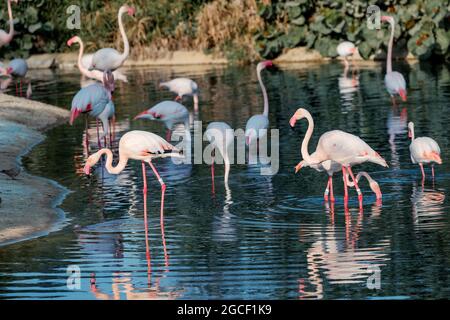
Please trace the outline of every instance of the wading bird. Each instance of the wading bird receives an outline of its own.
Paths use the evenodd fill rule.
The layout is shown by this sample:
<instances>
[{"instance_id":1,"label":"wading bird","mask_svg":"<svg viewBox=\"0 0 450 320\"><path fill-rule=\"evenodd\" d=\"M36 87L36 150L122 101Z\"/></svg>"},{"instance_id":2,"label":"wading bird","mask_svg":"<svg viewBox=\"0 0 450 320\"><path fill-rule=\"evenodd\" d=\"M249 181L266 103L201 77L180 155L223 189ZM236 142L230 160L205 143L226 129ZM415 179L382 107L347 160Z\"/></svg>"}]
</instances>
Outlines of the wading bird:
<instances>
[{"instance_id":1,"label":"wading bird","mask_svg":"<svg viewBox=\"0 0 450 320\"><path fill-rule=\"evenodd\" d=\"M93 54L84 54L84 46L83 42L80 37L74 36L66 42L69 47L74 43L78 43L80 47L78 56L77 65L82 75L88 78L103 82L103 73L98 70L90 70L88 69L92 62ZM127 77L116 69L113 74L115 80L119 80L124 82L128 82Z\"/></svg>"},{"instance_id":2,"label":"wading bird","mask_svg":"<svg viewBox=\"0 0 450 320\"><path fill-rule=\"evenodd\" d=\"M142 119L147 119L152 120L159 121L164 123L167 129L166 140L170 141L172 131L175 125L180 123L184 124L185 128L186 138L190 140L189 112L183 105L177 102L173 101L162 101L154 106L138 114L133 120Z\"/></svg>"},{"instance_id":3,"label":"wading bird","mask_svg":"<svg viewBox=\"0 0 450 320\"><path fill-rule=\"evenodd\" d=\"M124 5L120 7L118 14L118 19L119 29L123 40L124 46L124 51L121 55L116 49L112 48L103 48L95 52L92 58L91 66L88 69L92 71L93 69L99 70L104 72L109 71L114 71L123 65L123 64L129 55L130 49L129 43L123 24L122 17L124 13L128 13L129 16L133 16L135 12L135 9L127 5Z\"/></svg>"},{"instance_id":4,"label":"wading bird","mask_svg":"<svg viewBox=\"0 0 450 320\"><path fill-rule=\"evenodd\" d=\"M143 194L147 195L147 184L145 163L149 164L161 186L161 208L160 215L161 223L163 223L164 211L164 199L166 186L152 162L154 159L168 157L183 157L179 150L162 138L157 135L150 132L134 130L128 132L122 136L119 142L119 161L116 166L112 166L113 158L112 150L105 148L100 150L88 157L84 169L86 175L90 175L90 168L94 166L100 159L106 153L106 160L105 169L111 174L118 174L123 171L127 164L129 159L142 161L143 189ZM148 230L146 210L144 216L145 230Z\"/></svg>"},{"instance_id":5,"label":"wading bird","mask_svg":"<svg viewBox=\"0 0 450 320\"><path fill-rule=\"evenodd\" d=\"M12 40L14 35L14 21L12 13L11 5L11 1L18 3L18 0L7 0L8 13L9 19L9 32L7 33L3 30L0 29L0 48L5 45L9 44Z\"/></svg>"},{"instance_id":6,"label":"wading bird","mask_svg":"<svg viewBox=\"0 0 450 320\"><path fill-rule=\"evenodd\" d=\"M394 38L395 28L395 21L393 17L389 16L381 16L381 21L390 23L391 29L391 34L388 47L386 66L385 85L394 105L395 105L395 95L399 95L403 101L407 100L406 82L402 74L396 71L392 71L392 54Z\"/></svg>"},{"instance_id":7,"label":"wading bird","mask_svg":"<svg viewBox=\"0 0 450 320\"><path fill-rule=\"evenodd\" d=\"M30 98L32 93L31 82L30 80L25 78L28 71L28 65L26 60L18 58L19 59L14 59L10 61L6 70L6 75L11 77L16 80L16 95L18 94L22 97L22 83L24 82L28 83L26 94L26 98ZM18 86L19 83L19 88Z\"/></svg>"},{"instance_id":8,"label":"wading bird","mask_svg":"<svg viewBox=\"0 0 450 320\"><path fill-rule=\"evenodd\" d=\"M226 188L228 188L228 180L230 168L230 157L229 152L230 148L233 148L234 134L232 129L227 123L223 122L211 122L207 127L205 135L213 148L214 148L214 153L211 164L211 170L213 189L214 193L214 166L215 150L219 151L224 161L225 172L224 175L224 180Z\"/></svg>"},{"instance_id":9,"label":"wading bird","mask_svg":"<svg viewBox=\"0 0 450 320\"><path fill-rule=\"evenodd\" d=\"M166 88L173 93L178 94L174 101L182 101L183 96L192 96L194 104L194 111L198 113L198 86L196 82L188 78L176 78L169 81L161 82L159 86L161 88Z\"/></svg>"},{"instance_id":10,"label":"wading bird","mask_svg":"<svg viewBox=\"0 0 450 320\"><path fill-rule=\"evenodd\" d=\"M415 138L414 126L414 122L408 122L408 135L411 140L411 143L409 147L411 159L412 163L419 164L422 174L422 184L425 179L425 174L423 164L427 164L431 163L432 171L432 176L434 180L434 163L443 164L440 155L440 148L438 144L434 139L427 137L421 137Z\"/></svg>"},{"instance_id":11,"label":"wading bird","mask_svg":"<svg viewBox=\"0 0 450 320\"><path fill-rule=\"evenodd\" d=\"M340 130L335 130L329 131L321 135L314 153L310 155L308 152L308 144L314 129L314 122L310 113L305 108L299 108L290 119L289 123L293 128L298 120L305 118L308 120L308 128L301 146L301 153L304 160L310 165L319 164L327 160L331 160L341 165L344 181L344 202L348 203L347 176L346 171L348 171L355 184L355 188L359 190L358 184L352 171L351 166L367 162L371 162L386 167L388 166L385 160L366 143L363 140L356 136ZM359 191L358 196L360 206L362 206L362 195Z\"/></svg>"},{"instance_id":12,"label":"wading bird","mask_svg":"<svg viewBox=\"0 0 450 320\"><path fill-rule=\"evenodd\" d=\"M357 51L357 49L353 43L348 41L344 41L339 44L336 49L339 56L343 58L344 60L346 70L347 68L348 70L349 66L348 57L350 56L354 57L354 55Z\"/></svg>"},{"instance_id":13,"label":"wading bird","mask_svg":"<svg viewBox=\"0 0 450 320\"><path fill-rule=\"evenodd\" d=\"M245 131L246 143L249 146L254 140L258 141L262 137L266 135L269 124L269 120L268 116L269 112L269 106L267 92L262 80L261 75L262 70L273 65L272 61L263 61L257 64L257 77L263 94L264 106L263 113L261 114L253 115L247 122Z\"/></svg>"}]
</instances>

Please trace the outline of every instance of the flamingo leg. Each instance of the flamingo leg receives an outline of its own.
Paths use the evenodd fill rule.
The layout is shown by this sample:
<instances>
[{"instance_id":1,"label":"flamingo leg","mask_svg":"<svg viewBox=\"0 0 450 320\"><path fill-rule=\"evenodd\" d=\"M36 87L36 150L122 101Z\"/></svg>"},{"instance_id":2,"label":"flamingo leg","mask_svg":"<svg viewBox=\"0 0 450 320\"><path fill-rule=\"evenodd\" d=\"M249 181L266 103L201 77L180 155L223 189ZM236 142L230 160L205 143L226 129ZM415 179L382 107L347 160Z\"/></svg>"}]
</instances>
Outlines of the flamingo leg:
<instances>
[{"instance_id":1,"label":"flamingo leg","mask_svg":"<svg viewBox=\"0 0 450 320\"><path fill-rule=\"evenodd\" d=\"M88 119L87 115L85 115L85 140L87 155L89 155L89 139L88 130L89 126Z\"/></svg>"},{"instance_id":2,"label":"flamingo leg","mask_svg":"<svg viewBox=\"0 0 450 320\"><path fill-rule=\"evenodd\" d=\"M328 198L329 193L330 181L331 177L329 175L327 186L324 193L324 198L325 202L328 202L329 199Z\"/></svg>"},{"instance_id":3,"label":"flamingo leg","mask_svg":"<svg viewBox=\"0 0 450 320\"><path fill-rule=\"evenodd\" d=\"M347 183L346 170L345 166L342 166L343 179L344 183L344 203L347 204L348 202L348 192Z\"/></svg>"},{"instance_id":4,"label":"flamingo leg","mask_svg":"<svg viewBox=\"0 0 450 320\"><path fill-rule=\"evenodd\" d=\"M98 148L101 149L101 144L99 132L99 122L97 118L96 121L96 126L97 134Z\"/></svg>"},{"instance_id":5,"label":"flamingo leg","mask_svg":"<svg viewBox=\"0 0 450 320\"><path fill-rule=\"evenodd\" d=\"M20 90L19 88L20 92L20 97L22 97L22 82L23 81L19 80L19 86Z\"/></svg>"},{"instance_id":6,"label":"flamingo leg","mask_svg":"<svg viewBox=\"0 0 450 320\"><path fill-rule=\"evenodd\" d=\"M425 178L425 174L424 170L423 165L422 163L419 163L420 169L421 167L422 179L422 185L424 184Z\"/></svg>"},{"instance_id":7,"label":"flamingo leg","mask_svg":"<svg viewBox=\"0 0 450 320\"><path fill-rule=\"evenodd\" d=\"M164 202L166 186L163 180L160 176L154 165L153 165L151 161L148 162L152 169L155 174L155 175L160 183L161 187L161 201L160 220L162 226L164 223Z\"/></svg>"},{"instance_id":8,"label":"flamingo leg","mask_svg":"<svg viewBox=\"0 0 450 320\"><path fill-rule=\"evenodd\" d=\"M212 187L212 192L214 195L215 191L215 187L214 180L215 175L214 166L214 159L215 155L213 153L211 167L211 171Z\"/></svg>"},{"instance_id":9,"label":"flamingo leg","mask_svg":"<svg viewBox=\"0 0 450 320\"><path fill-rule=\"evenodd\" d=\"M432 175L433 181L435 176L434 169L434 164L431 165L432 169Z\"/></svg>"},{"instance_id":10,"label":"flamingo leg","mask_svg":"<svg viewBox=\"0 0 450 320\"><path fill-rule=\"evenodd\" d=\"M143 186L144 206L144 225L145 231L146 251L146 257L148 265L148 270L150 270L150 252L149 248L148 231L147 209L147 186L146 171L145 162L142 161L142 166L143 182Z\"/></svg>"},{"instance_id":11,"label":"flamingo leg","mask_svg":"<svg viewBox=\"0 0 450 320\"><path fill-rule=\"evenodd\" d=\"M334 203L335 201L335 199L333 189L333 182L332 177L331 175L329 179L330 191L330 201Z\"/></svg>"},{"instance_id":12,"label":"flamingo leg","mask_svg":"<svg viewBox=\"0 0 450 320\"><path fill-rule=\"evenodd\" d=\"M169 141L171 140L171 130L169 129L167 129L166 136L166 140Z\"/></svg>"},{"instance_id":13,"label":"flamingo leg","mask_svg":"<svg viewBox=\"0 0 450 320\"><path fill-rule=\"evenodd\" d=\"M362 193L359 187L356 179L355 178L350 166L347 167L347 168L350 175L354 183L355 187L356 190L358 194L358 198L360 206L361 207L362 207L362 203L363 197Z\"/></svg>"}]
</instances>

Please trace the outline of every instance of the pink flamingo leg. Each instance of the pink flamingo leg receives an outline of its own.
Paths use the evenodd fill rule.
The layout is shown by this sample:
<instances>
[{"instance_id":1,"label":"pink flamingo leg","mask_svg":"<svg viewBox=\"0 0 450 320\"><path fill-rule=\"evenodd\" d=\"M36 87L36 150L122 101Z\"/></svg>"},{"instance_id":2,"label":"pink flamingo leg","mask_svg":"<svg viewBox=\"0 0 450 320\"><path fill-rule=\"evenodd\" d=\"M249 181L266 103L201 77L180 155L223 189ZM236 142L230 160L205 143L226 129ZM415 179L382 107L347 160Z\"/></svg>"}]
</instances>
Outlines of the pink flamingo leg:
<instances>
[{"instance_id":1,"label":"pink flamingo leg","mask_svg":"<svg viewBox=\"0 0 450 320\"><path fill-rule=\"evenodd\" d=\"M144 224L145 230L146 250L146 257L149 265L150 261L150 254L148 236L148 230L147 209L147 186L146 171L145 164L142 160L142 166L143 182L143 186L144 206Z\"/></svg>"},{"instance_id":2,"label":"pink flamingo leg","mask_svg":"<svg viewBox=\"0 0 450 320\"><path fill-rule=\"evenodd\" d=\"M359 187L356 179L355 178L350 166L347 167L347 168L350 175L354 183L355 187L355 188L358 194L358 198L360 206L361 208L362 206L362 202L363 198L362 193Z\"/></svg>"},{"instance_id":3,"label":"pink flamingo leg","mask_svg":"<svg viewBox=\"0 0 450 320\"><path fill-rule=\"evenodd\" d=\"M432 164L431 168L432 166L432 175L433 181L435 176L434 169L434 164Z\"/></svg>"},{"instance_id":4,"label":"pink flamingo leg","mask_svg":"<svg viewBox=\"0 0 450 320\"><path fill-rule=\"evenodd\" d=\"M346 169L343 165L342 167L343 178L344 184L344 203L347 204L348 202L348 191L347 184Z\"/></svg>"},{"instance_id":5,"label":"pink flamingo leg","mask_svg":"<svg viewBox=\"0 0 450 320\"><path fill-rule=\"evenodd\" d=\"M335 199L333 189L333 182L332 177L331 175L329 179L330 189L330 200L331 202L335 202Z\"/></svg>"},{"instance_id":6,"label":"pink flamingo leg","mask_svg":"<svg viewBox=\"0 0 450 320\"><path fill-rule=\"evenodd\" d=\"M419 165L421 169L422 176L422 180L425 180L425 174L424 170L423 165L422 163L419 163Z\"/></svg>"},{"instance_id":7,"label":"pink flamingo leg","mask_svg":"<svg viewBox=\"0 0 450 320\"><path fill-rule=\"evenodd\" d=\"M22 96L22 82L23 81L19 80L20 95L21 98Z\"/></svg>"},{"instance_id":8,"label":"pink flamingo leg","mask_svg":"<svg viewBox=\"0 0 450 320\"><path fill-rule=\"evenodd\" d=\"M329 198L328 199L329 191L330 181L331 177L329 175L327 186L324 193L324 198L325 202L328 202Z\"/></svg>"},{"instance_id":9,"label":"pink flamingo leg","mask_svg":"<svg viewBox=\"0 0 450 320\"><path fill-rule=\"evenodd\" d=\"M96 123L97 135L98 144L98 148L101 149L102 146L101 145L100 137L99 132L99 123L98 119L96 119Z\"/></svg>"}]
</instances>

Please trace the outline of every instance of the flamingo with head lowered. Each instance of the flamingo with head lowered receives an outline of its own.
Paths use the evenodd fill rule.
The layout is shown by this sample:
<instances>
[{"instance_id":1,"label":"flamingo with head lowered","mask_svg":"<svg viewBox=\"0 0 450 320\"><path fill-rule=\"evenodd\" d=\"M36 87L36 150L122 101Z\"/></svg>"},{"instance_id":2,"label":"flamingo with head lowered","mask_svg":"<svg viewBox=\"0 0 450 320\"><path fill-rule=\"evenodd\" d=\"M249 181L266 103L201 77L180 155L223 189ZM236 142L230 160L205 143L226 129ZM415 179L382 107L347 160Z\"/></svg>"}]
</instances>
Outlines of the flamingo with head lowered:
<instances>
[{"instance_id":1,"label":"flamingo with head lowered","mask_svg":"<svg viewBox=\"0 0 450 320\"><path fill-rule=\"evenodd\" d=\"M82 39L78 36L74 36L66 42L69 47L74 43L78 43L80 46L78 58L77 65L82 75L86 76L88 78L103 82L103 72L96 70L90 70L88 69L92 62L93 54L88 54L84 55L84 45ZM128 82L127 77L116 69L113 73L114 79L116 79L124 82Z\"/></svg>"},{"instance_id":2,"label":"flamingo with head lowered","mask_svg":"<svg viewBox=\"0 0 450 320\"><path fill-rule=\"evenodd\" d=\"M175 101L182 101L183 96L192 96L194 103L194 111L198 113L198 86L196 82L188 78L176 78L169 81L159 83L160 88L166 88L173 92L177 94Z\"/></svg>"},{"instance_id":3,"label":"flamingo with head lowered","mask_svg":"<svg viewBox=\"0 0 450 320\"><path fill-rule=\"evenodd\" d=\"M388 166L385 160L366 143L360 138L356 136L340 130L334 130L323 133L319 139L315 152L310 155L308 151L308 144L314 129L314 122L310 113L305 108L299 108L290 119L289 123L293 128L298 120L305 118L308 120L308 128L301 146L301 153L304 160L311 165L319 164L327 160L331 160L341 165L344 179L344 202L348 203L347 177L347 169L355 185L357 192L359 189L358 184L352 171L351 166L367 162L371 162L386 167ZM362 194L359 190L358 195L360 206L362 206Z\"/></svg>"},{"instance_id":4,"label":"flamingo with head lowered","mask_svg":"<svg viewBox=\"0 0 450 320\"><path fill-rule=\"evenodd\" d=\"M343 58L345 64L345 68L348 69L349 67L348 57L350 56L354 57L354 55L357 51L357 49L353 43L349 41L344 41L339 44L336 49L339 56Z\"/></svg>"},{"instance_id":5,"label":"flamingo with head lowered","mask_svg":"<svg viewBox=\"0 0 450 320\"><path fill-rule=\"evenodd\" d=\"M262 114L253 115L247 122L245 131L246 143L248 146L253 142L251 141L256 141L261 138L267 134L267 130L269 126L269 117L268 119L269 111L269 104L268 99L267 92L262 80L261 75L262 70L273 65L272 61L264 61L257 64L257 77L263 94L264 108Z\"/></svg>"},{"instance_id":6,"label":"flamingo with head lowered","mask_svg":"<svg viewBox=\"0 0 450 320\"><path fill-rule=\"evenodd\" d=\"M31 82L29 79L26 79L26 75L28 71L28 66L27 61L23 59L18 58L10 61L5 71L6 75L11 77L17 80L16 85L16 95L19 91L19 95L22 96L22 83L24 82L28 83L26 94L26 98L30 98L32 93ZM20 84L18 89L17 82Z\"/></svg>"},{"instance_id":7,"label":"flamingo with head lowered","mask_svg":"<svg viewBox=\"0 0 450 320\"><path fill-rule=\"evenodd\" d=\"M158 121L162 122L166 125L167 131L166 140L171 140L171 134L176 124L183 123L185 128L186 139L190 139L189 113L187 109L181 104L177 102L168 100L170 101L163 101L148 109L138 114L133 120L142 119L146 119Z\"/></svg>"},{"instance_id":8,"label":"flamingo with head lowered","mask_svg":"<svg viewBox=\"0 0 450 320\"><path fill-rule=\"evenodd\" d=\"M411 159L412 163L419 164L422 174L422 184L425 179L425 174L423 164L427 164L431 163L432 169L432 176L434 180L434 163L442 164L442 160L440 156L441 151L439 146L437 142L433 139L428 137L421 137L415 138L414 127L414 123L409 121L408 126L408 135L411 140L411 143L409 147Z\"/></svg>"},{"instance_id":9,"label":"flamingo with head lowered","mask_svg":"<svg viewBox=\"0 0 450 320\"><path fill-rule=\"evenodd\" d=\"M18 0L7 0L8 13L9 19L9 31L8 33L3 30L0 29L0 48L5 45L9 44L12 40L14 35L14 21L12 13L11 5L11 1L18 3Z\"/></svg>"},{"instance_id":10,"label":"flamingo with head lowered","mask_svg":"<svg viewBox=\"0 0 450 320\"><path fill-rule=\"evenodd\" d=\"M91 71L95 69L105 72L106 71L114 71L123 65L125 61L128 57L130 52L130 48L129 43L123 24L122 17L124 13L128 13L128 15L133 16L135 12L135 9L127 5L122 5L119 10L118 14L118 18L119 28L123 41L124 45L124 49L123 53L119 53L116 49L112 48L103 48L95 52L93 56L91 65L88 69Z\"/></svg>"},{"instance_id":11,"label":"flamingo with head lowered","mask_svg":"<svg viewBox=\"0 0 450 320\"><path fill-rule=\"evenodd\" d=\"M135 130L128 132L122 136L119 142L119 161L116 166L112 166L113 158L113 154L111 150L106 148L100 150L88 157L84 169L85 174L90 175L90 170L100 159L106 153L106 160L105 169L111 174L118 174L123 171L127 164L129 159L138 160L142 161L142 172L144 185L143 190L144 195L147 195L146 162L150 166L159 182L161 186L161 208L160 215L161 223L163 226L164 206L164 201L166 186L158 171L153 164L153 159L168 157L183 157L179 150L162 138L157 135L150 132ZM146 234L148 229L146 210L144 212L144 219Z\"/></svg>"},{"instance_id":12,"label":"flamingo with head lowered","mask_svg":"<svg viewBox=\"0 0 450 320\"><path fill-rule=\"evenodd\" d=\"M385 84L388 92L391 96L393 102L395 105L395 95L399 95L403 101L407 100L406 82L402 74L396 71L392 71L392 54L394 38L395 30L395 21L393 17L389 16L381 16L381 21L390 23L391 29L391 33L388 48L386 67Z\"/></svg>"}]
</instances>

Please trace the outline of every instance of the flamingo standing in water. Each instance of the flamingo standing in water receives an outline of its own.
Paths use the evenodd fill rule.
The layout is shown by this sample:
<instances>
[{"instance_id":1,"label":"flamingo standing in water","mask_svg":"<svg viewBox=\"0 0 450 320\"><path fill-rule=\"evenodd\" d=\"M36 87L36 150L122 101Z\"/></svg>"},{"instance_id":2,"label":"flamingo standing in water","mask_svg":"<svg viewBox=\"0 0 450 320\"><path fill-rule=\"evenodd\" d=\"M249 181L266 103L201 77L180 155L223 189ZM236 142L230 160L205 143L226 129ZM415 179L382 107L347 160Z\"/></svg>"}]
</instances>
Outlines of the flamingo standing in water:
<instances>
[{"instance_id":1,"label":"flamingo standing in water","mask_svg":"<svg viewBox=\"0 0 450 320\"><path fill-rule=\"evenodd\" d=\"M183 96L192 96L194 103L194 111L198 113L198 86L196 82L188 78L176 78L169 81L159 83L160 88L166 88L170 91L177 94L175 101L182 101Z\"/></svg>"},{"instance_id":2,"label":"flamingo standing in water","mask_svg":"<svg viewBox=\"0 0 450 320\"><path fill-rule=\"evenodd\" d=\"M177 102L173 101L162 101L154 106L138 114L133 120L142 119L146 119L160 121L164 123L167 129L166 140L171 140L171 133L174 128L175 124L183 123L185 127L186 138L190 140L189 112L183 105Z\"/></svg>"},{"instance_id":3,"label":"flamingo standing in water","mask_svg":"<svg viewBox=\"0 0 450 320\"><path fill-rule=\"evenodd\" d=\"M92 62L93 54L88 54L84 55L84 45L82 39L78 36L74 36L66 42L69 47L74 43L78 43L80 46L78 58L77 65L82 75L86 76L88 78L103 82L103 73L98 70L90 70L88 69ZM114 79L120 80L124 82L128 82L127 77L116 69L113 73Z\"/></svg>"},{"instance_id":4,"label":"flamingo standing in water","mask_svg":"<svg viewBox=\"0 0 450 320\"><path fill-rule=\"evenodd\" d=\"M116 49L112 48L103 48L95 52L92 58L91 66L88 69L91 71L95 69L105 72L109 70L110 72L114 71L123 65L126 59L128 58L130 50L129 43L123 24L122 17L124 13L128 13L129 16L133 16L135 12L135 9L127 5L122 5L119 10L118 15L118 19L119 29L123 40L124 46L124 51L121 55ZM114 82L114 79L111 80Z\"/></svg>"},{"instance_id":5,"label":"flamingo standing in water","mask_svg":"<svg viewBox=\"0 0 450 320\"><path fill-rule=\"evenodd\" d=\"M14 59L10 61L6 70L6 75L11 77L17 79L16 86L16 95L19 91L19 95L22 96L22 82L27 82L28 84L26 94L26 98L30 98L32 93L31 82L29 79L25 79L26 75L28 71L28 65L26 60L18 58L19 59ZM17 87L19 83L19 88Z\"/></svg>"},{"instance_id":6,"label":"flamingo standing in water","mask_svg":"<svg viewBox=\"0 0 450 320\"><path fill-rule=\"evenodd\" d=\"M161 186L161 208L160 213L161 225L163 225L164 209L164 199L166 186L152 162L154 159L168 157L182 157L179 150L162 138L157 135L150 132L136 130L128 132L122 136L119 142L119 163L115 166L112 165L113 159L113 154L111 150L106 148L100 150L88 157L84 169L86 175L90 175L90 168L94 166L100 159L106 153L106 160L105 169L111 174L118 174L123 171L127 164L129 159L138 160L142 161L143 187L143 193L146 198L147 191L147 184L145 163L149 164ZM144 212L144 219L146 238L147 240L147 233L148 227L146 209Z\"/></svg>"},{"instance_id":7,"label":"flamingo standing in water","mask_svg":"<svg viewBox=\"0 0 450 320\"><path fill-rule=\"evenodd\" d=\"M11 5L11 1L18 3L18 0L7 0L8 13L9 19L9 31L8 33L3 30L0 29L0 48L5 45L9 44L12 40L14 35L14 21L12 13Z\"/></svg>"},{"instance_id":8,"label":"flamingo standing in water","mask_svg":"<svg viewBox=\"0 0 450 320\"><path fill-rule=\"evenodd\" d=\"M422 184L425 179L425 174L423 164L427 164L431 163L432 171L432 176L434 180L434 163L443 164L440 155L440 148L438 144L434 139L427 137L421 137L415 138L414 127L414 123L409 121L408 126L408 135L411 140L411 143L409 147L410 152L411 160L414 164L418 163L421 169L422 175Z\"/></svg>"},{"instance_id":9,"label":"flamingo standing in water","mask_svg":"<svg viewBox=\"0 0 450 320\"><path fill-rule=\"evenodd\" d=\"M402 74L396 71L392 71L392 54L394 38L395 28L395 21L393 17L389 16L381 16L381 21L390 23L391 29L391 33L388 48L386 66L385 85L389 94L391 95L391 98L395 106L395 99L394 95L399 95L403 101L407 100L406 82Z\"/></svg>"},{"instance_id":10,"label":"flamingo standing in water","mask_svg":"<svg viewBox=\"0 0 450 320\"><path fill-rule=\"evenodd\" d=\"M336 49L339 56L343 58L344 60L346 70L347 68L348 70L349 66L348 57L350 56L354 57L354 55L357 51L357 49L353 43L348 41L344 41L339 44Z\"/></svg>"},{"instance_id":11,"label":"flamingo standing in water","mask_svg":"<svg viewBox=\"0 0 450 320\"><path fill-rule=\"evenodd\" d=\"M318 144L314 153L310 155L308 152L308 144L314 129L314 122L310 113L305 108L299 108L290 119L289 123L293 128L298 120L305 118L308 120L308 128L301 146L301 153L304 160L311 165L319 164L327 160L331 160L341 165L343 174L344 184L344 202L348 203L348 192L347 188L348 184L346 171L348 171L355 185L357 192L359 189L358 184L352 171L351 166L367 162L371 162L386 167L388 166L385 160L366 143L363 140L356 136L340 130L335 130L329 131L321 135L319 139ZM362 205L362 194L358 191L358 198L361 207Z\"/></svg>"},{"instance_id":12,"label":"flamingo standing in water","mask_svg":"<svg viewBox=\"0 0 450 320\"><path fill-rule=\"evenodd\" d=\"M263 94L264 106L263 113L261 114L253 115L247 122L245 131L246 143L249 146L253 141L261 138L267 134L267 129L269 125L269 120L268 116L269 112L269 106L267 92L262 80L261 75L262 70L273 65L272 61L263 61L257 64L257 77Z\"/></svg>"},{"instance_id":13,"label":"flamingo standing in water","mask_svg":"<svg viewBox=\"0 0 450 320\"><path fill-rule=\"evenodd\" d=\"M223 122L211 122L207 127L205 134L212 147L214 148L214 153L215 155L215 150L218 150L224 160L225 171L224 176L224 180L226 188L228 188L228 181L230 169L230 159L229 150L233 147L232 143L234 142L234 134L232 129L227 123ZM214 155L211 163L211 171L213 187L214 192Z\"/></svg>"},{"instance_id":14,"label":"flamingo standing in water","mask_svg":"<svg viewBox=\"0 0 450 320\"><path fill-rule=\"evenodd\" d=\"M101 147L101 138L106 138L109 133L109 120L114 121L114 105L111 99L111 89L108 85L104 86L98 83L95 83L81 89L74 97L72 101L70 124L72 125L75 119L82 113L91 115L97 119L97 126L98 146ZM98 120L102 120L103 130L103 134L99 136ZM105 75L104 83L109 85L110 81L105 78L111 77L111 73L108 71ZM86 144L88 147L88 123L86 117Z\"/></svg>"},{"instance_id":15,"label":"flamingo standing in water","mask_svg":"<svg viewBox=\"0 0 450 320\"><path fill-rule=\"evenodd\" d=\"M318 164L310 164L303 160L295 167L295 173L297 173L301 168L306 167L310 167L314 169L319 172L325 171L328 175L328 183L324 193L324 198L326 202L329 200L333 203L335 201L333 189L333 183L332 178L335 173L341 171L342 167L339 163L329 160L324 161ZM381 200L382 194L380 188L377 182L366 172L362 171L357 174L355 179L357 184L359 181L361 176L365 177L369 183L369 185L373 192L375 193L377 200ZM347 186L352 187L356 186L354 182L349 181L347 176ZM358 187L357 191L359 195L361 193ZM314 154L310 155L314 158L315 156Z\"/></svg>"}]
</instances>

